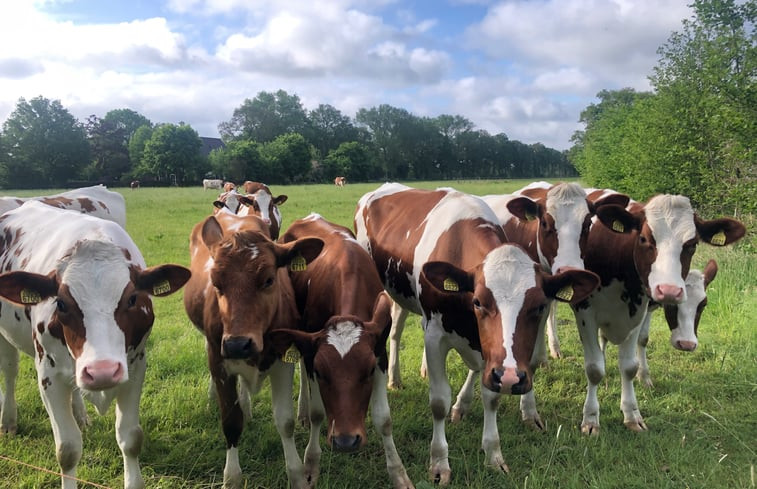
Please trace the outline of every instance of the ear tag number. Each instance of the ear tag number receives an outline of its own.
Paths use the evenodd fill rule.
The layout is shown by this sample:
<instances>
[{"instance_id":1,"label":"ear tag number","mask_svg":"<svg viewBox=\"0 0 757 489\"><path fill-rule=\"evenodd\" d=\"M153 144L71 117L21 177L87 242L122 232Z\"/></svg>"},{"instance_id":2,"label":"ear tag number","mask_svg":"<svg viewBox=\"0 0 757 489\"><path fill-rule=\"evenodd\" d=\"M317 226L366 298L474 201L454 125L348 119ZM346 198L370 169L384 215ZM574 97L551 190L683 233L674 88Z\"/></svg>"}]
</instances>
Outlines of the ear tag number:
<instances>
[{"instance_id":1,"label":"ear tag number","mask_svg":"<svg viewBox=\"0 0 757 489\"><path fill-rule=\"evenodd\" d=\"M717 246L724 246L726 241L726 237L724 231L723 232L722 230L712 236L710 240L710 244Z\"/></svg>"},{"instance_id":2,"label":"ear tag number","mask_svg":"<svg viewBox=\"0 0 757 489\"><path fill-rule=\"evenodd\" d=\"M570 301L574 295L574 291L572 285L568 284L562 288L557 292L555 297L564 301Z\"/></svg>"},{"instance_id":3,"label":"ear tag number","mask_svg":"<svg viewBox=\"0 0 757 489\"><path fill-rule=\"evenodd\" d=\"M282 357L282 361L286 363L291 363L293 364L299 362L301 357L300 353L294 345L293 343L287 350Z\"/></svg>"},{"instance_id":4,"label":"ear tag number","mask_svg":"<svg viewBox=\"0 0 757 489\"><path fill-rule=\"evenodd\" d=\"M154 295L158 296L166 293L171 291L171 286L168 280L165 280L158 283L153 286L153 295Z\"/></svg>"},{"instance_id":5,"label":"ear tag number","mask_svg":"<svg viewBox=\"0 0 757 489\"><path fill-rule=\"evenodd\" d=\"M23 304L36 304L42 301L41 296L37 291L25 288L20 291L20 299Z\"/></svg>"},{"instance_id":6,"label":"ear tag number","mask_svg":"<svg viewBox=\"0 0 757 489\"><path fill-rule=\"evenodd\" d=\"M305 271L307 268L307 264L305 258L301 255L297 255L291 260L290 265L290 270L296 272L301 271Z\"/></svg>"},{"instance_id":7,"label":"ear tag number","mask_svg":"<svg viewBox=\"0 0 757 489\"><path fill-rule=\"evenodd\" d=\"M623 233L625 228L622 222L618 220L614 220L612 224L612 230L619 233Z\"/></svg>"},{"instance_id":8,"label":"ear tag number","mask_svg":"<svg viewBox=\"0 0 757 489\"><path fill-rule=\"evenodd\" d=\"M445 291L459 291L459 286L457 282L451 278L447 277L449 278L445 278L443 283L443 287Z\"/></svg>"}]
</instances>

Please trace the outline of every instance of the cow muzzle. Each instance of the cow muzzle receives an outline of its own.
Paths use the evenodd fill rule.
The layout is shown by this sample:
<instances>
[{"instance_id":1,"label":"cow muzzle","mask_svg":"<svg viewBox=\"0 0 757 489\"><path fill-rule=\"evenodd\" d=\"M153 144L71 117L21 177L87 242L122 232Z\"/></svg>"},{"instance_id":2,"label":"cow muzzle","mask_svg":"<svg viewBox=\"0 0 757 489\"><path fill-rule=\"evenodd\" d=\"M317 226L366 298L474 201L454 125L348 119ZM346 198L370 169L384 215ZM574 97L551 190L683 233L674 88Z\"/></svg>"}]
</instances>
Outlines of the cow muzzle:
<instances>
[{"instance_id":1,"label":"cow muzzle","mask_svg":"<svg viewBox=\"0 0 757 489\"><path fill-rule=\"evenodd\" d=\"M484 382L484 385L494 392L505 394L521 395L530 391L532 386L526 373L511 367L507 368L500 367L491 369L489 377L489 382Z\"/></svg>"},{"instance_id":2,"label":"cow muzzle","mask_svg":"<svg viewBox=\"0 0 757 489\"><path fill-rule=\"evenodd\" d=\"M653 300L661 304L681 304L684 300L684 288L675 285L665 284L659 284L654 289L652 296Z\"/></svg>"},{"instance_id":3,"label":"cow muzzle","mask_svg":"<svg viewBox=\"0 0 757 489\"><path fill-rule=\"evenodd\" d=\"M359 434L339 434L331 437L331 445L333 449L343 452L354 452L361 448L364 443L365 437L363 437Z\"/></svg>"},{"instance_id":4,"label":"cow muzzle","mask_svg":"<svg viewBox=\"0 0 757 489\"><path fill-rule=\"evenodd\" d=\"M230 359L250 359L259 355L260 350L250 337L244 336L228 336L223 338L221 346L221 354L223 358Z\"/></svg>"},{"instance_id":5,"label":"cow muzzle","mask_svg":"<svg viewBox=\"0 0 757 489\"><path fill-rule=\"evenodd\" d=\"M124 375L125 369L121 362L110 360L98 360L85 365L80 372L79 381L79 385L83 388L89 390L104 390L115 386L126 380Z\"/></svg>"}]
</instances>

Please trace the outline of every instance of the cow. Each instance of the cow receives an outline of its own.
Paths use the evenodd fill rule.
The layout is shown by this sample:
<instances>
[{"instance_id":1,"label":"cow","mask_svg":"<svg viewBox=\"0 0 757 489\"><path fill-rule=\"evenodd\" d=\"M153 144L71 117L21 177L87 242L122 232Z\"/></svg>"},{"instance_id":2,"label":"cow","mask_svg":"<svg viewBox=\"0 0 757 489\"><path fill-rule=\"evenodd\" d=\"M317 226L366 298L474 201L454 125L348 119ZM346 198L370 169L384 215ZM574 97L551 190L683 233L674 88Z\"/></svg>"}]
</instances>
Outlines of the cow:
<instances>
[{"instance_id":1,"label":"cow","mask_svg":"<svg viewBox=\"0 0 757 489\"><path fill-rule=\"evenodd\" d=\"M346 183L346 177L342 176L337 176L334 180L334 182L335 186L340 187L344 187L344 186Z\"/></svg>"},{"instance_id":2,"label":"cow","mask_svg":"<svg viewBox=\"0 0 757 489\"><path fill-rule=\"evenodd\" d=\"M294 442L294 416L291 402L294 366L286 357L280 358L265 336L270 330L296 327L300 320L286 266L305 267L319 254L324 243L318 238L306 238L280 245L268 238L267 227L257 216L236 216L228 212L209 216L193 227L190 237L190 249L192 277L188 283L184 295L185 309L190 320L205 335L209 369L216 389L226 444L226 460L224 470L224 487L235 488L242 486L242 474L239 462L238 447L243 428L244 415L237 391L237 378L241 381L248 392L257 393L265 379L270 376L274 421L284 449L286 470L291 487L298 489L309 487L309 481L317 476L317 468L300 460Z\"/></svg>"},{"instance_id":3,"label":"cow","mask_svg":"<svg viewBox=\"0 0 757 489\"><path fill-rule=\"evenodd\" d=\"M695 214L688 198L678 195L661 194L631 210L615 205L604 206L597 211L610 226L592 226L587 241L587 252L583 258L587 269L595 272L601 278L601 285L584 301L572 306L583 347L585 372L588 384L581 425L582 434L598 435L600 430L599 407L597 388L605 373L605 360L601 343L606 340L618 346L618 364L621 375L621 409L626 427L634 432L644 431L648 428L639 410L633 384L639 365L636 355L638 337L650 300L666 306L681 305L687 301L687 291L684 280L688 275L692 257L699 240L717 246L729 245L744 236L746 227L738 221L728 218L704 220Z\"/></svg>"},{"instance_id":4,"label":"cow","mask_svg":"<svg viewBox=\"0 0 757 489\"><path fill-rule=\"evenodd\" d=\"M337 450L352 451L361 448L366 442L365 418L370 404L372 420L377 431L382 436L389 476L395 488L413 488L394 444L386 386L387 357L386 342L391 324L390 310L391 300L385 292L370 255L358 244L353 234L348 228L331 223L318 214L311 214L305 218L295 221L278 241L286 243L310 236L320 238L325 243L322 252L304 271L289 271L298 307L304 322L302 330L276 330L269 333L273 341L279 344L278 350L284 352L294 343L303 356L310 394L310 421L316 432L320 432L320 425L325 415L327 422L327 442ZM312 457L306 452L305 459Z\"/></svg>"},{"instance_id":5,"label":"cow","mask_svg":"<svg viewBox=\"0 0 757 489\"><path fill-rule=\"evenodd\" d=\"M236 189L236 185L232 182L225 182L223 185L223 189L222 187L223 192L228 192L233 191Z\"/></svg>"},{"instance_id":6,"label":"cow","mask_svg":"<svg viewBox=\"0 0 757 489\"><path fill-rule=\"evenodd\" d=\"M223 180L219 179L203 179L202 183L204 191L205 190L210 189L214 189L221 190L223 186Z\"/></svg>"},{"instance_id":7,"label":"cow","mask_svg":"<svg viewBox=\"0 0 757 489\"><path fill-rule=\"evenodd\" d=\"M131 190L135 190L140 188L140 181L138 180L134 180L130 182L130 186Z\"/></svg>"},{"instance_id":8,"label":"cow","mask_svg":"<svg viewBox=\"0 0 757 489\"><path fill-rule=\"evenodd\" d=\"M190 271L183 266L167 264L148 268L139 250L123 228L112 222L51 207L35 200L0 216L0 232L5 238L0 244L0 266L4 272L0 277L0 363L6 379L6 395L3 403L0 428L4 433L17 430L14 385L19 350L34 357L40 393L51 422L64 489L76 488L76 469L82 454L81 415L83 406L77 406L75 393L79 392L93 403L99 414L105 413L114 398L117 406L116 438L124 460L124 488L129 489L145 488L138 461L143 435L139 422L139 404L146 366L145 348L154 320L151 296L166 296L179 290L189 278Z\"/></svg>"},{"instance_id":9,"label":"cow","mask_svg":"<svg viewBox=\"0 0 757 489\"><path fill-rule=\"evenodd\" d=\"M503 471L509 471L502 455L496 423L496 408L501 394L524 394L533 388L530 367L539 319L551 297L574 304L584 300L598 284L598 277L589 271L568 269L553 275L545 274L519 245L506 243L504 232L492 210L480 198L447 188L433 190L418 190L396 183L387 183L359 199L354 222L358 242L371 254L385 289L403 309L421 315L429 378L429 402L433 416L433 432L429 470L430 479L447 486L451 478L444 424L450 411L451 397L445 362L449 350L455 348L470 369L481 372L484 421L482 445L487 465Z\"/></svg>"},{"instance_id":10,"label":"cow","mask_svg":"<svg viewBox=\"0 0 757 489\"><path fill-rule=\"evenodd\" d=\"M242 197L236 198L219 205L220 198L213 204L217 208L225 206L234 213L241 215L256 214L267 223L270 229L270 235L273 240L277 239L280 233L282 218L278 207L287 201L288 195L273 196L268 186L259 182L246 181L243 185L243 192ZM226 193L227 199L233 194Z\"/></svg>"},{"instance_id":11,"label":"cow","mask_svg":"<svg viewBox=\"0 0 757 489\"><path fill-rule=\"evenodd\" d=\"M109 190L103 185L97 185L76 189L52 195L21 198L17 197L0 197L0 214L19 207L25 202L31 200L36 200L53 207L88 214L115 222L125 229L126 223L126 212L125 199L120 193Z\"/></svg>"}]
</instances>

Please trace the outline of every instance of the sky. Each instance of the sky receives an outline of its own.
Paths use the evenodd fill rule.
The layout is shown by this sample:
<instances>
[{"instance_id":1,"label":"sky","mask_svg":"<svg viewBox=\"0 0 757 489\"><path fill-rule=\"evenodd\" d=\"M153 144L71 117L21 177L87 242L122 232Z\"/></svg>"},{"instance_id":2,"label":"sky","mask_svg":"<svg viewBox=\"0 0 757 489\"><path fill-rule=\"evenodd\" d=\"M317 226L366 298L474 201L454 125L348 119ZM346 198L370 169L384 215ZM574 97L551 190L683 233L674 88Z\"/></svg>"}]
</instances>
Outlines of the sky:
<instances>
[{"instance_id":1,"label":"sky","mask_svg":"<svg viewBox=\"0 0 757 489\"><path fill-rule=\"evenodd\" d=\"M0 124L10 116L20 99L44 98L58 101L82 123L92 114L102 118L109 110L129 108L157 123L190 124L201 136L218 137L218 123L230 121L234 110L260 93L282 90L299 97L307 111L328 103L353 119L358 110L386 104L405 109L417 116L462 115L478 128L529 144L538 143L560 150L570 148L570 135L584 127L578 121L582 110L596 101L598 91L630 87L640 91L651 89L648 78L659 59L657 49L694 14L685 0L285 0L0 0Z\"/></svg>"}]
</instances>

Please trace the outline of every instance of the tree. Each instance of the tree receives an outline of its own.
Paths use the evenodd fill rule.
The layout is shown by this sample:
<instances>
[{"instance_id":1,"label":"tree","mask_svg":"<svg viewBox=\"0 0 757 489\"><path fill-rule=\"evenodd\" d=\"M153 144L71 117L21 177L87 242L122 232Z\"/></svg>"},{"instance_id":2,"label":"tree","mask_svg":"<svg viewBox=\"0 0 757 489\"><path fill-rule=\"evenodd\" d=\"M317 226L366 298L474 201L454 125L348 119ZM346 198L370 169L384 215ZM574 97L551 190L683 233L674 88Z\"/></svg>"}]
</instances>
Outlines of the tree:
<instances>
[{"instance_id":1,"label":"tree","mask_svg":"<svg viewBox=\"0 0 757 489\"><path fill-rule=\"evenodd\" d=\"M153 127L152 122L146 117L133 110L126 108L122 109L115 109L110 111L104 116L104 120L114 124L122 130L125 138L124 143L127 143L129 139L133 136L137 129L143 126Z\"/></svg>"},{"instance_id":2,"label":"tree","mask_svg":"<svg viewBox=\"0 0 757 489\"><path fill-rule=\"evenodd\" d=\"M251 141L240 140L238 141L231 141L225 147L214 150L210 153L209 158L211 169L214 174L223 176L224 178L232 181L241 182L247 180L255 180L260 181L261 179L258 175L263 164L260 152L260 146L257 142Z\"/></svg>"},{"instance_id":3,"label":"tree","mask_svg":"<svg viewBox=\"0 0 757 489\"><path fill-rule=\"evenodd\" d=\"M320 156L326 157L331 150L335 149L345 142L352 141L356 141L359 137L357 128L352 123L349 117L345 116L337 109L330 105L320 104L317 108L309 112L308 116L312 132L311 144L318 150Z\"/></svg>"},{"instance_id":4,"label":"tree","mask_svg":"<svg viewBox=\"0 0 757 489\"><path fill-rule=\"evenodd\" d=\"M87 178L91 180L103 180L110 182L121 179L122 176L130 171L131 167L128 151L125 142L125 129L113 122L91 115L88 119L85 127L90 145L90 149L92 157L92 163L86 170Z\"/></svg>"},{"instance_id":5,"label":"tree","mask_svg":"<svg viewBox=\"0 0 757 489\"><path fill-rule=\"evenodd\" d=\"M261 153L263 157L264 169L263 173L265 177L262 181L274 183L293 183L307 181L311 171L311 148L302 135L294 133L280 135L274 140L262 146Z\"/></svg>"},{"instance_id":6,"label":"tree","mask_svg":"<svg viewBox=\"0 0 757 489\"><path fill-rule=\"evenodd\" d=\"M155 128L151 137L145 144L143 156L136 172L136 176L147 176L162 182L184 184L199 181L207 169L207 163L200 153L202 143L196 131L187 125L162 124Z\"/></svg>"},{"instance_id":7,"label":"tree","mask_svg":"<svg viewBox=\"0 0 757 489\"><path fill-rule=\"evenodd\" d=\"M378 177L378 169L374 163L370 150L366 145L355 141L342 143L337 149L331 151L325 159L323 163L323 173L322 177L328 182L333 180L337 176L346 176L348 181L353 182L371 180Z\"/></svg>"},{"instance_id":8,"label":"tree","mask_svg":"<svg viewBox=\"0 0 757 489\"><path fill-rule=\"evenodd\" d=\"M143 125L136 129L132 136L130 138L128 144L128 150L129 156L133 169L139 168L142 164L142 160L146 144L151 139L153 132L152 126L148 125Z\"/></svg>"},{"instance_id":9,"label":"tree","mask_svg":"<svg viewBox=\"0 0 757 489\"><path fill-rule=\"evenodd\" d=\"M58 101L52 101L40 96L27 102L24 98L20 98L16 108L3 125L3 140L4 150L0 156L1 175L4 179L0 183L3 187L20 188L62 187L70 180L78 178L90 159L90 151L84 128Z\"/></svg>"},{"instance_id":10,"label":"tree","mask_svg":"<svg viewBox=\"0 0 757 489\"><path fill-rule=\"evenodd\" d=\"M280 90L274 93L262 91L252 100L246 98L241 107L235 109L231 121L219 124L219 131L226 143L235 139L245 139L260 142L269 142L282 135L290 133L298 133L304 136L308 136L310 132L307 114L297 95L289 95L285 90Z\"/></svg>"}]
</instances>

